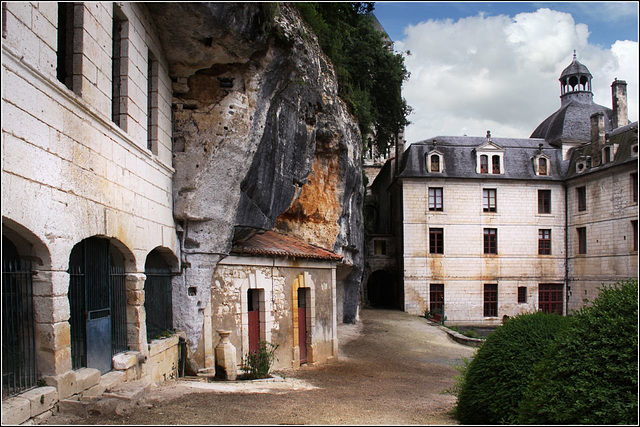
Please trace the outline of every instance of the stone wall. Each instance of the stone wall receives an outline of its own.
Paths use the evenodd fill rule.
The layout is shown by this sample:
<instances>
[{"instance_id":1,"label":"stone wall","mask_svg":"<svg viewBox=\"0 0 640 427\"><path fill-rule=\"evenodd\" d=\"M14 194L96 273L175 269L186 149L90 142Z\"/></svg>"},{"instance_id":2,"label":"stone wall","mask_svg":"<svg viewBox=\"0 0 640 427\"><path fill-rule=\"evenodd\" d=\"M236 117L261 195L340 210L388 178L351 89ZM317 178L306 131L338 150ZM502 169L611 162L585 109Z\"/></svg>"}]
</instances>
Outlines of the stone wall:
<instances>
[{"instance_id":1,"label":"stone wall","mask_svg":"<svg viewBox=\"0 0 640 427\"><path fill-rule=\"evenodd\" d=\"M126 281L128 347L143 354L147 351L144 302L145 264L147 255L155 248L161 248L177 263L178 246L172 209L171 84L168 74L168 66L152 22L144 5L133 3L119 4L127 21L127 35L123 40L121 97L125 106L120 127L112 121L112 45L113 3L74 3L73 81L70 89L58 80L56 71L58 50L58 3L13 3L3 4L3 19L6 13L2 49L2 163L3 232L17 247L20 255L32 261L34 275L35 336L38 374L62 394L71 372L70 308L68 294L70 278L68 271L71 250L82 240L95 236L108 239L123 259ZM157 59L153 106L155 110L153 147L149 149L147 108L149 51Z\"/></svg>"},{"instance_id":2,"label":"stone wall","mask_svg":"<svg viewBox=\"0 0 640 427\"><path fill-rule=\"evenodd\" d=\"M594 300L597 296L599 286L638 276L638 252L633 250L633 229L630 221L638 219L638 204L632 200L632 184L631 173L637 173L637 164L629 163L624 165L570 180L567 186L567 209L569 213L568 228L568 268L570 292L569 310L581 309L584 299ZM587 238L587 254L578 254L578 227L585 227ZM586 211L578 211L577 202L577 187L586 187Z\"/></svg>"},{"instance_id":3,"label":"stone wall","mask_svg":"<svg viewBox=\"0 0 640 427\"><path fill-rule=\"evenodd\" d=\"M503 315L513 316L519 313L537 310L539 283L564 283L564 219L564 190L561 182L536 182L447 179L418 180L404 179L402 183L404 236L403 246L405 311L421 315L429 306L429 284L445 284L445 314L450 323L499 323ZM491 318L483 317L483 287L485 283L498 283L498 316ZM429 227L444 228L444 254L429 254ZM498 229L498 255L483 254L483 231L485 227ZM428 211L428 190L430 186L443 188L443 212ZM552 255L538 255L538 229L551 229ZM552 214L538 214L538 189L550 189L552 196ZM497 213L483 212L483 188L497 189ZM517 286L527 286L527 304L517 304Z\"/></svg>"}]
</instances>

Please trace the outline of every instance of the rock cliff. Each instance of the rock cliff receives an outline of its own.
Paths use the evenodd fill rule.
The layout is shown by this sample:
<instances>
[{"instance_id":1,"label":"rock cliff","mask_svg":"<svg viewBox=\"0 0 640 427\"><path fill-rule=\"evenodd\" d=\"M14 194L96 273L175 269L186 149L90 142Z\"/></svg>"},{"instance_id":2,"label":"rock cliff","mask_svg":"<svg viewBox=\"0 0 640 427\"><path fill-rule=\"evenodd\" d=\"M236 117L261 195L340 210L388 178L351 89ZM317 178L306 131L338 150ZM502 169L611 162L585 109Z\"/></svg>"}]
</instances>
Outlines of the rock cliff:
<instances>
[{"instance_id":1,"label":"rock cliff","mask_svg":"<svg viewBox=\"0 0 640 427\"><path fill-rule=\"evenodd\" d=\"M181 242L183 275L174 279L174 326L186 331L192 352L201 347L203 314L210 296L211 279L218 261L229 253L233 241L246 238L259 231L275 228L343 255L344 260L338 271L339 295L343 295L343 321L356 321L363 262L363 250L361 154L362 144L357 125L338 95L337 81L331 63L322 53L313 34L290 5L270 3L147 3L161 39L174 85L174 209ZM191 361L197 366L202 357L195 354Z\"/></svg>"}]
</instances>

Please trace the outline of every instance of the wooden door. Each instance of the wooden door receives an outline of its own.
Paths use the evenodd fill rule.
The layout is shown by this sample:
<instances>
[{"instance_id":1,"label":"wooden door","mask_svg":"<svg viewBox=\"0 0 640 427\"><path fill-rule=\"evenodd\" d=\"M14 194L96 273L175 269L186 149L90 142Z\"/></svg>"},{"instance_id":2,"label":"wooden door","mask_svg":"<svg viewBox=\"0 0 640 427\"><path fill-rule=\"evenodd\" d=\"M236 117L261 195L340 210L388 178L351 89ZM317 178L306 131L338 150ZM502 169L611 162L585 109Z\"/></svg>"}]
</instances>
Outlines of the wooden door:
<instances>
[{"instance_id":1,"label":"wooden door","mask_svg":"<svg viewBox=\"0 0 640 427\"><path fill-rule=\"evenodd\" d=\"M254 353L259 350L260 334L260 317L258 291L252 289L248 291L248 324L249 346L249 352Z\"/></svg>"},{"instance_id":2,"label":"wooden door","mask_svg":"<svg viewBox=\"0 0 640 427\"><path fill-rule=\"evenodd\" d=\"M300 288L298 290L298 335L299 341L300 363L302 364L307 362L307 321L306 312L307 308L306 299L306 289Z\"/></svg>"}]
</instances>

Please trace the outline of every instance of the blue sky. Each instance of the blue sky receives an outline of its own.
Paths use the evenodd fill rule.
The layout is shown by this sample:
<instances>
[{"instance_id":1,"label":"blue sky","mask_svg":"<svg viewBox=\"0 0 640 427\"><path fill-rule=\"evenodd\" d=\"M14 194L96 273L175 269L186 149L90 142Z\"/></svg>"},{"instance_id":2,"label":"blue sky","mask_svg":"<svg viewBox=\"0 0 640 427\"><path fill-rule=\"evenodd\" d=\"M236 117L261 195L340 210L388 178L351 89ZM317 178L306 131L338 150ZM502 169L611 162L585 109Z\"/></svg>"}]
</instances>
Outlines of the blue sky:
<instances>
[{"instance_id":1,"label":"blue sky","mask_svg":"<svg viewBox=\"0 0 640 427\"><path fill-rule=\"evenodd\" d=\"M559 108L559 74L572 60L573 49L577 51L578 60L587 66L593 75L594 101L611 109L611 83L615 77L627 81L629 96L629 117L631 121L638 121L638 2L376 2L374 13L394 42L397 50L412 53L404 59L411 76L404 86L404 96L413 109L406 135L409 143L439 135L484 135L489 128L495 137L528 137L539 123Z\"/></svg>"}]
</instances>

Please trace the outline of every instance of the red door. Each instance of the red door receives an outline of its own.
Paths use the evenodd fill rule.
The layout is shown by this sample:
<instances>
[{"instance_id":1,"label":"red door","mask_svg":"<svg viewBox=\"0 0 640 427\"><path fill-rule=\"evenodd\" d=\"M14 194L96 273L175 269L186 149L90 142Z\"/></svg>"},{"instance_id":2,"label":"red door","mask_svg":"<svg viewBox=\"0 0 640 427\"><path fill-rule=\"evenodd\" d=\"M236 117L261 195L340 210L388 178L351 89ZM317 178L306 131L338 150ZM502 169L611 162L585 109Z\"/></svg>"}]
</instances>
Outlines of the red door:
<instances>
[{"instance_id":1,"label":"red door","mask_svg":"<svg viewBox=\"0 0 640 427\"><path fill-rule=\"evenodd\" d=\"M306 294L305 289L299 288L298 291L298 335L299 341L300 363L307 363L307 336L306 301Z\"/></svg>"},{"instance_id":2,"label":"red door","mask_svg":"<svg viewBox=\"0 0 640 427\"><path fill-rule=\"evenodd\" d=\"M249 352L254 353L259 350L260 334L259 292L252 289L248 291L248 324L249 346Z\"/></svg>"}]
</instances>

